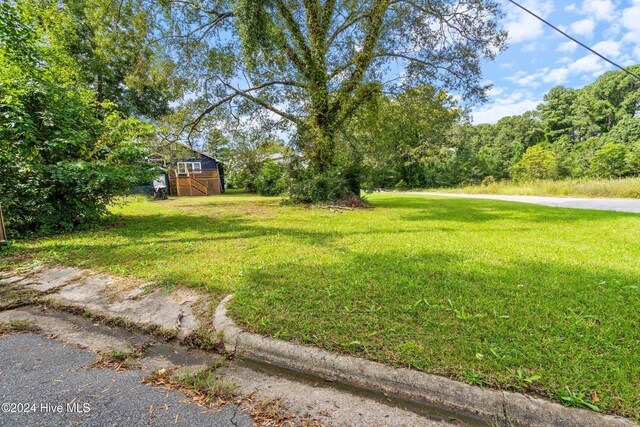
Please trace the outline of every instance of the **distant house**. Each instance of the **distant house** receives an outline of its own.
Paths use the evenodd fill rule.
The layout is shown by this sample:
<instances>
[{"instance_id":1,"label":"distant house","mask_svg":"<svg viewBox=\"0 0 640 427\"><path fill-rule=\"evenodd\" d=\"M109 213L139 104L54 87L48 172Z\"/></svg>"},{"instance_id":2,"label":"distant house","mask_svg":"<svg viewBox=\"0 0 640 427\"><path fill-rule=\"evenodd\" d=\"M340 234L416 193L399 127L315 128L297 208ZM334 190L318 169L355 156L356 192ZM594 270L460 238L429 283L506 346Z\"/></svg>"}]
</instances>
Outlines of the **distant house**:
<instances>
[{"instance_id":1,"label":"distant house","mask_svg":"<svg viewBox=\"0 0 640 427\"><path fill-rule=\"evenodd\" d=\"M168 194L174 196L205 196L221 194L225 192L225 182L223 165L213 157L186 147L179 146L177 150L172 150L169 161L166 156L156 155L150 156L148 160L156 163L166 171L153 185L157 186L163 179L166 184Z\"/></svg>"}]
</instances>

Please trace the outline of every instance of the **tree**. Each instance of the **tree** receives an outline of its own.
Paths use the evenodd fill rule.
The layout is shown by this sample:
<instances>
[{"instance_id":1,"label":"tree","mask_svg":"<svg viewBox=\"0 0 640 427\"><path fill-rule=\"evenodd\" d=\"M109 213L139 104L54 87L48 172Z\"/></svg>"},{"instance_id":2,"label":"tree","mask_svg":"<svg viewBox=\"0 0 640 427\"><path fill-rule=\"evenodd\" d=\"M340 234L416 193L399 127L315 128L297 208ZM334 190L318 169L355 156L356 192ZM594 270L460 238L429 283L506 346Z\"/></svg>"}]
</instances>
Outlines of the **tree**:
<instances>
[{"instance_id":1,"label":"tree","mask_svg":"<svg viewBox=\"0 0 640 427\"><path fill-rule=\"evenodd\" d=\"M484 100L487 87L482 84L480 65L483 60L492 59L504 48L506 34L498 28L499 11L497 3L490 0L464 0L453 2L435 2L424 0L321 0L303 1L286 0L192 1L176 1L171 2L170 16L184 68L197 82L195 104L201 111L189 125L190 135L208 114L218 110L219 117L254 113L264 120L275 118L294 128L297 135L296 141L313 175L329 174L336 164L336 135L360 109L384 89L409 88L427 83L457 91L470 100Z\"/></svg>"},{"instance_id":2,"label":"tree","mask_svg":"<svg viewBox=\"0 0 640 427\"><path fill-rule=\"evenodd\" d=\"M558 178L558 166L557 159L554 153L546 148L542 145L538 144L528 148L520 161L511 168L511 173L514 180L519 181L527 181L545 179L554 179Z\"/></svg>"},{"instance_id":3,"label":"tree","mask_svg":"<svg viewBox=\"0 0 640 427\"><path fill-rule=\"evenodd\" d=\"M605 138L607 142L621 144L630 146L639 141L640 141L640 119L629 116L626 116L619 120L613 128L607 133Z\"/></svg>"},{"instance_id":4,"label":"tree","mask_svg":"<svg viewBox=\"0 0 640 427\"><path fill-rule=\"evenodd\" d=\"M559 86L554 88L544 96L544 102L540 107L540 112L546 138L548 142L552 142L564 134L574 140L573 110L577 95L575 89L569 89Z\"/></svg>"},{"instance_id":5,"label":"tree","mask_svg":"<svg viewBox=\"0 0 640 427\"><path fill-rule=\"evenodd\" d=\"M266 195L280 194L284 190L282 181L276 182L283 174L282 167L278 164L278 172L273 165L266 166L268 170L264 172L264 167L271 162L272 156L285 157L286 149L283 143L275 138L252 132L236 132L228 145L228 154L229 158L226 171L229 188L242 188L251 192L259 192Z\"/></svg>"},{"instance_id":6,"label":"tree","mask_svg":"<svg viewBox=\"0 0 640 427\"><path fill-rule=\"evenodd\" d=\"M591 171L596 177L607 178L618 178L624 176L629 173L631 169L628 160L628 158L630 151L628 146L622 144L612 143L606 143L600 150L596 151L591 161Z\"/></svg>"},{"instance_id":7,"label":"tree","mask_svg":"<svg viewBox=\"0 0 640 427\"><path fill-rule=\"evenodd\" d=\"M282 165L273 161L267 161L262 164L261 170L254 182L255 188L260 195L269 196L275 196L281 194L285 189L285 180L283 174L283 169Z\"/></svg>"},{"instance_id":8,"label":"tree","mask_svg":"<svg viewBox=\"0 0 640 427\"><path fill-rule=\"evenodd\" d=\"M0 6L0 197L10 235L74 229L91 224L101 218L106 212L108 204L117 197L128 193L132 185L139 181L151 178L154 172L152 167L144 161L146 150L145 138L150 134L151 128L134 118L125 116L109 103L100 103L102 119L96 115L96 93L74 82L76 68L71 58L63 58L44 37L23 3L2 2Z\"/></svg>"},{"instance_id":9,"label":"tree","mask_svg":"<svg viewBox=\"0 0 640 427\"><path fill-rule=\"evenodd\" d=\"M52 48L59 52L53 59L52 65L60 69L67 68L73 60L75 79L95 91L98 103L108 101L117 105L122 112L142 117L157 119L170 111L169 104L181 94L182 82L175 75L175 65L164 45L159 42L161 22L155 15L162 10L156 10L151 3L132 0L26 0L25 5L35 17Z\"/></svg>"},{"instance_id":10,"label":"tree","mask_svg":"<svg viewBox=\"0 0 640 427\"><path fill-rule=\"evenodd\" d=\"M352 139L358 141L358 149L363 156L366 183L368 187L392 187L401 181L406 185L412 187L429 186L433 185L428 176L427 167L443 162L451 155L453 145L450 136L453 126L460 116L456 103L451 96L430 86L422 86L405 91L394 97L381 97L375 106L359 116L351 126Z\"/></svg>"}]
</instances>

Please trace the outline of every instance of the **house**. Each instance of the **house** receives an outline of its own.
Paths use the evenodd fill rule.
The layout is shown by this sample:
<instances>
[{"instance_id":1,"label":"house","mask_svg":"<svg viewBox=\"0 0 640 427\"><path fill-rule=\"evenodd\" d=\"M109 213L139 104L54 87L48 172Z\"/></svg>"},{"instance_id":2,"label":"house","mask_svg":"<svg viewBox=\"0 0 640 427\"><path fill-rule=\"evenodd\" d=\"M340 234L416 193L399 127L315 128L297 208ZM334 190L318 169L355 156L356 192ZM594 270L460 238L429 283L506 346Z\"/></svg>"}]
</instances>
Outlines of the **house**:
<instances>
[{"instance_id":1,"label":"house","mask_svg":"<svg viewBox=\"0 0 640 427\"><path fill-rule=\"evenodd\" d=\"M158 154L150 156L148 160L159 164L165 171L162 177L155 181L153 186L158 186L157 182L165 180L168 195L177 196L206 196L220 194L225 192L224 170L222 163L210 156L186 147L181 146L177 148L173 146L168 161L166 156L162 156Z\"/></svg>"}]
</instances>

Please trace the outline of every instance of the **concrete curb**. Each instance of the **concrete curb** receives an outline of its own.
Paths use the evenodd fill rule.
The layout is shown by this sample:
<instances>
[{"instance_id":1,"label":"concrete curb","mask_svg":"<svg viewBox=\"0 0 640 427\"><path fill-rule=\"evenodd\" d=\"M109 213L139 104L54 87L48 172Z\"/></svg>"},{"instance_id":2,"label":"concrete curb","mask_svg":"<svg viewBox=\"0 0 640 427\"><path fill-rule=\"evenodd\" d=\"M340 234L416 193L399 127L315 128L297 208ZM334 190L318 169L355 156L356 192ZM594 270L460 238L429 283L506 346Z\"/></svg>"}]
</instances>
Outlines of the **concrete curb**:
<instances>
[{"instance_id":1,"label":"concrete curb","mask_svg":"<svg viewBox=\"0 0 640 427\"><path fill-rule=\"evenodd\" d=\"M223 340L226 350L245 358L257 360L324 379L348 384L424 403L429 406L460 414L464 416L502 425L541 426L638 426L629 420L621 417L603 415L587 410L567 407L545 400L511 392L483 389L438 376L407 369L397 369L378 363L354 357L335 354L316 348L308 347L243 331L228 317L226 305L234 297L228 294L215 309L214 327L223 333Z\"/></svg>"}]
</instances>

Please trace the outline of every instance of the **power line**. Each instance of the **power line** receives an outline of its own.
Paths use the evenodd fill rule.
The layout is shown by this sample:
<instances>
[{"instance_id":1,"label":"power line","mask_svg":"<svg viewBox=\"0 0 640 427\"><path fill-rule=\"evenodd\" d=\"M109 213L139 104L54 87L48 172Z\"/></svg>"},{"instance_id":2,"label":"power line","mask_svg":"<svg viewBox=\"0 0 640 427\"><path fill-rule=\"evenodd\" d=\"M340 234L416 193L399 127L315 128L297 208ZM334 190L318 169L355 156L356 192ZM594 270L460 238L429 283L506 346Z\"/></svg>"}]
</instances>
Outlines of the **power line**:
<instances>
[{"instance_id":1,"label":"power line","mask_svg":"<svg viewBox=\"0 0 640 427\"><path fill-rule=\"evenodd\" d=\"M546 20L530 10L516 2L512 0L507 0L511 3L528 13L571 40L576 43L588 50L602 59L613 65L621 70L634 77L640 80L640 75L634 73L609 59L583 43L568 34Z\"/></svg>"}]
</instances>

